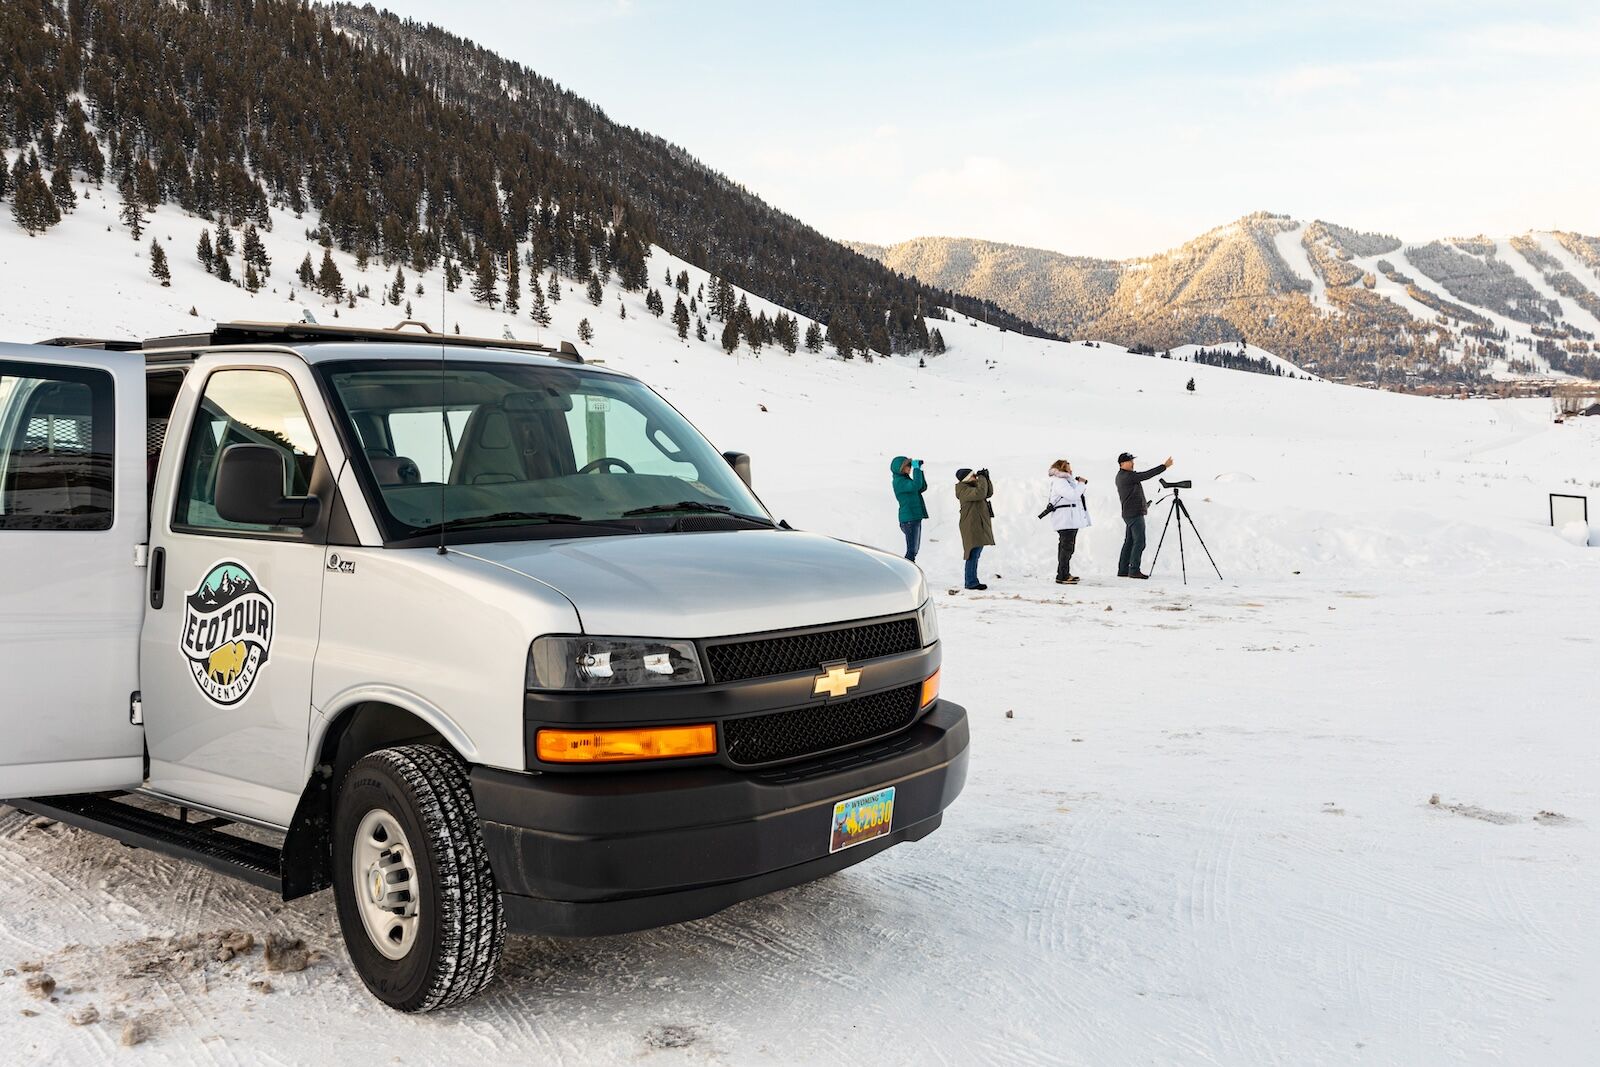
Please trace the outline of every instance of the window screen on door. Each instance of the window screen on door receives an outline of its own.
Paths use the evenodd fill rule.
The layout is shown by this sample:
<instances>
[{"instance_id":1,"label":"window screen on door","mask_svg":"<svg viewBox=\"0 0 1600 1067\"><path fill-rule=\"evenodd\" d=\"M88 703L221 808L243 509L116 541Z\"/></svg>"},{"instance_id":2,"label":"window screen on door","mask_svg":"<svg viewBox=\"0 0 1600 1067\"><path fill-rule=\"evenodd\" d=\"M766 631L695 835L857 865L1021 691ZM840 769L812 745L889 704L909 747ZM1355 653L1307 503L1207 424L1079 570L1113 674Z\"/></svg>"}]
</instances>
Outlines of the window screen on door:
<instances>
[{"instance_id":1,"label":"window screen on door","mask_svg":"<svg viewBox=\"0 0 1600 1067\"><path fill-rule=\"evenodd\" d=\"M281 373L264 370L222 370L209 377L187 443L174 522L180 526L236 532L300 532L291 528L229 522L218 514L215 505L218 462L224 450L235 444L266 444L282 454L285 476L284 496L307 496L318 449L308 418L290 379Z\"/></svg>"},{"instance_id":2,"label":"window screen on door","mask_svg":"<svg viewBox=\"0 0 1600 1067\"><path fill-rule=\"evenodd\" d=\"M108 531L113 524L114 437L114 383L105 371L0 361L0 530Z\"/></svg>"}]
</instances>

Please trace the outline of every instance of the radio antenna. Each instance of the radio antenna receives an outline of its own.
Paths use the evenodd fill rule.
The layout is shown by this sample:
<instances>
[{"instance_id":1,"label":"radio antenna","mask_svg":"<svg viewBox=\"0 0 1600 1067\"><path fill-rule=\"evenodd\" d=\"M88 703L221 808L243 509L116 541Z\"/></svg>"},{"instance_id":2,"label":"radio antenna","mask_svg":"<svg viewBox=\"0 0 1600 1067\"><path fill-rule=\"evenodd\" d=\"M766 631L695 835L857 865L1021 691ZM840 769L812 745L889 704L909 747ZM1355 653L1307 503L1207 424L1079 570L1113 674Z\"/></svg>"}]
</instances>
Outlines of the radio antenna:
<instances>
[{"instance_id":1,"label":"radio antenna","mask_svg":"<svg viewBox=\"0 0 1600 1067\"><path fill-rule=\"evenodd\" d=\"M438 555L443 556L447 554L446 540L447 520L446 487L449 469L449 454L450 434L446 401L447 383L445 359L447 345L443 335L446 328L446 286L441 279L439 290L441 305L439 394L441 423L440 432L440 472L439 492L440 510ZM447 257L444 262L446 275L449 269L449 262Z\"/></svg>"}]
</instances>

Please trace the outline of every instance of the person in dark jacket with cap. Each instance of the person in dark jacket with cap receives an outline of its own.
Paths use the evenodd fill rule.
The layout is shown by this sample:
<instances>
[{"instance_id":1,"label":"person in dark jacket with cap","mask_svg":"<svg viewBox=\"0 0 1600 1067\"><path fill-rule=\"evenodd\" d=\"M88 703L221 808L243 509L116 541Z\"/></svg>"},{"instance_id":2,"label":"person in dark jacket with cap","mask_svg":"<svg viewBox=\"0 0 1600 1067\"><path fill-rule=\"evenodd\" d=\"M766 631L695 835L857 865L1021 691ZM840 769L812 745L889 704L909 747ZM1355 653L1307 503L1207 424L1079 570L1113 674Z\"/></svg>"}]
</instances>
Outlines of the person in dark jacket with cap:
<instances>
[{"instance_id":1,"label":"person in dark jacket with cap","mask_svg":"<svg viewBox=\"0 0 1600 1067\"><path fill-rule=\"evenodd\" d=\"M898 506L898 521L906 543L905 559L915 561L920 546L922 523L929 515L923 497L927 487L923 469L923 460L896 455L891 462L892 486Z\"/></svg>"},{"instance_id":2,"label":"person in dark jacket with cap","mask_svg":"<svg viewBox=\"0 0 1600 1067\"><path fill-rule=\"evenodd\" d=\"M1146 579L1147 575L1142 572L1142 555L1146 545L1145 520L1149 505L1142 483L1164 472L1173 465L1173 459L1168 457L1163 464L1142 472L1134 471L1134 455L1124 451L1118 458L1119 469L1115 479L1125 526L1125 536L1119 559L1118 577Z\"/></svg>"},{"instance_id":3,"label":"person in dark jacket with cap","mask_svg":"<svg viewBox=\"0 0 1600 1067\"><path fill-rule=\"evenodd\" d=\"M988 503L994 492L988 469L974 470L963 467L956 472L957 480L955 494L959 502L959 527L963 545L965 565L964 585L967 590L984 590L988 587L978 579L978 563L983 547L995 544L993 533L993 507Z\"/></svg>"}]
</instances>

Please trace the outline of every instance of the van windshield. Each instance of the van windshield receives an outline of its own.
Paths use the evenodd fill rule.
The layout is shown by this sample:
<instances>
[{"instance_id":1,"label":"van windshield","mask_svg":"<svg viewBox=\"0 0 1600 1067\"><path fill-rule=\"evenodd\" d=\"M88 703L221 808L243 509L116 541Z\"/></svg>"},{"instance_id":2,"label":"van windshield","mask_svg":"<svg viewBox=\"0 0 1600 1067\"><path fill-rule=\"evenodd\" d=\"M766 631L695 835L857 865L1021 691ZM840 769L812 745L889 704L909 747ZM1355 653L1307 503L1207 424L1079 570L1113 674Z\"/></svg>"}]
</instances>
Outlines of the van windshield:
<instances>
[{"instance_id":1,"label":"van windshield","mask_svg":"<svg viewBox=\"0 0 1600 1067\"><path fill-rule=\"evenodd\" d=\"M347 439L356 442L389 541L438 533L442 523L451 535L473 533L471 540L530 535L532 527L563 535L586 526L598 532L631 533L686 529L771 527L772 520L728 463L675 409L642 383L626 377L574 368L448 360L440 363L387 361L323 365L338 411L348 425Z\"/></svg>"}]
</instances>

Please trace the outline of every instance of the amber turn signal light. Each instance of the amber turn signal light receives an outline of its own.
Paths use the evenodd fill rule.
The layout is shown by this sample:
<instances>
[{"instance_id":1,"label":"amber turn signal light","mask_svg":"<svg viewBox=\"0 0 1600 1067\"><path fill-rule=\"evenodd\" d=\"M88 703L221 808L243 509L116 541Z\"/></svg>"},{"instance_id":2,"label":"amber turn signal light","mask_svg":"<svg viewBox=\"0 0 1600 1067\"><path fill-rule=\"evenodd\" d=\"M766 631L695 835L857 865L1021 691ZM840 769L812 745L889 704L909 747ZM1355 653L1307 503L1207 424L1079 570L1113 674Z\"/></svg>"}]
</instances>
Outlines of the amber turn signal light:
<instances>
[{"instance_id":1,"label":"amber turn signal light","mask_svg":"<svg viewBox=\"0 0 1600 1067\"><path fill-rule=\"evenodd\" d=\"M582 730L542 729L537 734L536 749L539 759L552 763L593 763L659 759L709 755L716 754L716 728L711 724L654 728Z\"/></svg>"},{"instance_id":2,"label":"amber turn signal light","mask_svg":"<svg viewBox=\"0 0 1600 1067\"><path fill-rule=\"evenodd\" d=\"M934 702L939 697L941 671L937 670L922 683L919 708L925 708Z\"/></svg>"}]
</instances>

